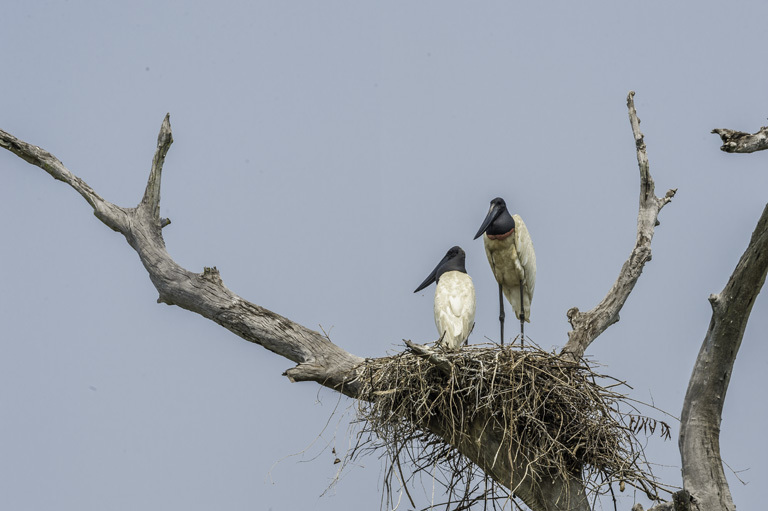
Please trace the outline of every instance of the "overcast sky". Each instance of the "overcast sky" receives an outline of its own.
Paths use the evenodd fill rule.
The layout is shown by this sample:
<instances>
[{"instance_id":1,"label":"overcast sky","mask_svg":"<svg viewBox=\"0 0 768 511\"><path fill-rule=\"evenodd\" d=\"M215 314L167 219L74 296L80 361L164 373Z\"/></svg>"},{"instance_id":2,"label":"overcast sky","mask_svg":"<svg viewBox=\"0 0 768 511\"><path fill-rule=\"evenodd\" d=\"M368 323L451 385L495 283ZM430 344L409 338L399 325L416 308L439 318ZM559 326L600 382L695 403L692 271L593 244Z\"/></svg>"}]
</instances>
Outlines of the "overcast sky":
<instances>
[{"instance_id":1,"label":"overcast sky","mask_svg":"<svg viewBox=\"0 0 768 511\"><path fill-rule=\"evenodd\" d=\"M635 240L639 176L624 99L634 89L658 196L675 187L679 195L662 211L650 261L620 318L587 352L607 373L629 382L633 396L679 416L687 381L710 318L709 294L721 291L745 247L768 196L767 154L726 155L711 128L754 131L766 123L768 71L763 59L768 9L766 2L453 2L107 2L9 1L0 18L0 128L53 153L105 198L121 206L134 206L143 192L161 121L169 111L175 140L166 162L160 213L174 222L163 231L170 256L192 271L216 265L230 290L313 329L324 328L335 342L356 355L373 357L400 351L403 337L423 343L437 338L432 313L433 288L411 293L452 245L463 246L478 299L473 343L498 334L496 287L480 241L472 241L492 198L501 195L529 227L539 263L529 336L547 350L562 346L567 338L566 309L594 307L610 287ZM0 494L3 510L327 510L380 508L381 462L363 457L324 498L320 496L336 473L330 448L347 452L351 401L309 383L291 384L280 374L293 364L191 313L156 303L157 293L126 240L96 220L86 202L71 189L8 152L0 154L0 262L4 271L0 296ZM760 509L768 473L768 449L765 444L768 302L763 294L754 306L726 401L721 436L724 459L746 484L727 471L738 508ZM664 482L680 484L677 425L672 419L674 440L649 439L647 453ZM621 508L629 510L635 496L629 489Z\"/></svg>"}]
</instances>

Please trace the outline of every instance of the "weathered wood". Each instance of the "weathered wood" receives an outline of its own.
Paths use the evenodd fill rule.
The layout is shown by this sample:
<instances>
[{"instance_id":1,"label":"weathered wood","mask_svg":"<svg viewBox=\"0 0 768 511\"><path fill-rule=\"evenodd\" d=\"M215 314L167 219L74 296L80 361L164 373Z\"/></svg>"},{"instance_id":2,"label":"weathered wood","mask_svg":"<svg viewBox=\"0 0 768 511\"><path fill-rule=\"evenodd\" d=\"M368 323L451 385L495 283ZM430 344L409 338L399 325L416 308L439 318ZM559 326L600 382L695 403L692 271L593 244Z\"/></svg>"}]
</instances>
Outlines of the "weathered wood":
<instances>
[{"instance_id":1,"label":"weathered wood","mask_svg":"<svg viewBox=\"0 0 768 511\"><path fill-rule=\"evenodd\" d=\"M723 152L733 153L750 153L763 150L768 149L768 127L761 127L758 131L753 134L743 132L729 129L713 129L711 133L720 135L723 144L720 148Z\"/></svg>"},{"instance_id":2,"label":"weathered wood","mask_svg":"<svg viewBox=\"0 0 768 511\"><path fill-rule=\"evenodd\" d=\"M682 464L683 486L693 497L695 510L735 510L720 454L719 436L722 411L733 367L754 302L764 283L768 272L768 205L766 205L754 231L748 246L723 290L708 297L712 308L712 317L694 367L685 398L682 412L679 442Z\"/></svg>"},{"instance_id":3,"label":"weathered wood","mask_svg":"<svg viewBox=\"0 0 768 511\"><path fill-rule=\"evenodd\" d=\"M649 172L649 165L643 136L639 128L640 121L637 115L634 104L634 91L630 91L627 100L630 121L635 140L640 176L640 193L636 243L628 259L623 265L615 282L601 302L588 312L582 312L575 306L566 313L573 330L568 333L568 341L561 352L577 360L582 357L588 346L608 327L619 321L619 313L634 287L642 272L645 263L651 259L651 243L660 210L671 201L677 190L672 188L661 198L655 196L655 184Z\"/></svg>"},{"instance_id":4,"label":"weathered wood","mask_svg":"<svg viewBox=\"0 0 768 511\"><path fill-rule=\"evenodd\" d=\"M171 222L159 217L160 188L163 162L173 139L168 115L162 124L148 182L143 198L136 208L123 208L106 201L51 154L0 130L0 145L76 189L94 209L95 215L110 228L123 234L130 245L137 253L159 295L158 302L178 306L212 320L248 341L258 344L298 364L283 373L292 381L313 381L341 392L351 397L365 399L369 396L359 396L358 367L365 361L332 343L327 337L240 297L225 286L216 268L205 268L202 273L191 272L177 264L166 251L161 229ZM484 426L488 423L479 419L468 436L462 436L456 448L490 474L492 478L515 493L534 511L588 511L589 507L579 473L564 478L557 474L540 480L498 452L503 433ZM435 428L433 432L447 440L451 433ZM434 351L432 361L439 362L440 358ZM511 448L502 443L502 450Z\"/></svg>"},{"instance_id":5,"label":"weathered wood","mask_svg":"<svg viewBox=\"0 0 768 511\"><path fill-rule=\"evenodd\" d=\"M144 196L136 208L122 208L103 199L93 189L67 169L58 159L43 149L20 140L0 129L0 146L48 172L51 176L72 186L93 207L95 215L110 228L122 234L137 253L159 294L158 302L179 306L214 321L248 341L256 343L298 364L284 373L293 381L313 381L356 397L355 368L362 363L363 359L349 353L332 343L327 337L240 297L226 287L215 268L207 268L201 273L195 273L182 268L167 253L161 229L171 221L159 218L159 208L162 168L166 154L173 141L169 116L165 116L160 130L157 146Z\"/></svg>"}]
</instances>

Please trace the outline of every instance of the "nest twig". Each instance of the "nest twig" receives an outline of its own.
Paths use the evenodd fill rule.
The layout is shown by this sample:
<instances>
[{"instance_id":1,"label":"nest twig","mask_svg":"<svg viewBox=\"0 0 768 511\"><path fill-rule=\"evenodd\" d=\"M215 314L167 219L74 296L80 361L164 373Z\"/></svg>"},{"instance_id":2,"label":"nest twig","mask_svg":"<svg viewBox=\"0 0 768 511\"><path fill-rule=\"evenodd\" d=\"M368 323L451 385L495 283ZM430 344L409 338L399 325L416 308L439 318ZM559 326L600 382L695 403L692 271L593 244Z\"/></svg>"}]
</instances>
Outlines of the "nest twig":
<instances>
[{"instance_id":1,"label":"nest twig","mask_svg":"<svg viewBox=\"0 0 768 511\"><path fill-rule=\"evenodd\" d=\"M453 447L469 436L470 424L480 418L488 422L484 426L503 433L500 445L525 447L497 454L513 460L535 479L554 472L581 475L586 488L595 494L609 493L611 483L618 483L622 492L626 484L637 487L656 501L659 491L669 491L653 477L636 434L660 431L662 436L670 437L668 424L643 416L618 390L624 383L612 380L604 386L597 383L608 378L594 372L585 361L577 365L534 347L522 350L508 346L471 346L454 353L408 343L410 350L388 357L367 360L359 376L365 399L359 401L358 418L363 425L351 456L378 450L386 459L384 483L386 500L394 505L396 484L403 489L412 506L416 507L408 487L417 475L427 474L447 490L446 509L468 509L481 501L483 510L503 504L514 495L514 486L494 484L483 471ZM436 423L444 434L439 437L430 432ZM401 461L409 466L409 477L404 476Z\"/></svg>"}]
</instances>

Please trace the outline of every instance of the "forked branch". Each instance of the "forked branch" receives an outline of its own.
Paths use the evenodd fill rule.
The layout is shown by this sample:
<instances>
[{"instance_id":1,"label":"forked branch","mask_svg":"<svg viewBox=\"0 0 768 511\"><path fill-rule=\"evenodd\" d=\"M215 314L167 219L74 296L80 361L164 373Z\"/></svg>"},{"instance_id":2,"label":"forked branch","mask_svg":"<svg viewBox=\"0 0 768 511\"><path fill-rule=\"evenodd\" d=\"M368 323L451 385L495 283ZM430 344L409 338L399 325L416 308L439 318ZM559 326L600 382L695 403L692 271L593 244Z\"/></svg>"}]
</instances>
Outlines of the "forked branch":
<instances>
[{"instance_id":1,"label":"forked branch","mask_svg":"<svg viewBox=\"0 0 768 511\"><path fill-rule=\"evenodd\" d=\"M634 105L634 91L630 91L627 100L630 121L635 140L638 164L640 173L640 193L636 243L628 259L623 265L617 279L603 300L589 312L581 312L575 306L566 313L573 330L568 333L569 340L561 352L575 360L580 359L589 345L606 329L619 320L619 313L640 276L645 263L651 259L651 243L659 212L675 195L677 189L670 189L664 197L655 197L655 184L649 172L649 165L643 135L638 127L640 123Z\"/></svg>"},{"instance_id":2,"label":"forked branch","mask_svg":"<svg viewBox=\"0 0 768 511\"><path fill-rule=\"evenodd\" d=\"M82 195L93 208L96 216L110 228L122 234L138 254L159 294L158 302L179 306L212 320L250 342L256 343L299 364L284 373L293 381L314 381L352 396L356 395L355 370L364 360L345 351L322 335L273 312L245 300L226 288L216 268L207 268L201 273L190 272L177 264L167 253L161 231L171 221L159 218L159 207L162 169L165 157L173 141L168 115L162 124L145 193L137 208L123 208L106 201L81 179L69 171L60 160L41 148L22 141L0 129L0 145L26 161L43 169L53 177L68 184Z\"/></svg>"}]
</instances>

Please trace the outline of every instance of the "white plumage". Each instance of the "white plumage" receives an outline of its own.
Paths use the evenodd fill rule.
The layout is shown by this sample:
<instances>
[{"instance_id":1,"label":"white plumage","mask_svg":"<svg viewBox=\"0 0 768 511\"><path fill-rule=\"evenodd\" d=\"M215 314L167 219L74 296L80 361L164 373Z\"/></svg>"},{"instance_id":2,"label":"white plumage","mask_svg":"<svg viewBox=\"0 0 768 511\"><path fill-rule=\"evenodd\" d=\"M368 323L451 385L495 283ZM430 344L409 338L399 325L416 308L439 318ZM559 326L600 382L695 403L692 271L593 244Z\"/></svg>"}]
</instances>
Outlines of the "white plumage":
<instances>
[{"instance_id":1,"label":"white plumage","mask_svg":"<svg viewBox=\"0 0 768 511\"><path fill-rule=\"evenodd\" d=\"M496 197L491 202L490 208L474 239L483 236L486 254L499 287L499 297L500 343L504 345L504 316L503 295L512 306L516 317L520 321L520 341L523 346L525 321L530 322L530 311L536 276L536 260L532 242L527 228L519 215L510 215L505 202L501 197Z\"/></svg>"},{"instance_id":2,"label":"white plumage","mask_svg":"<svg viewBox=\"0 0 768 511\"><path fill-rule=\"evenodd\" d=\"M465 342L473 329L476 306L475 297L475 292L472 280L466 273L465 260L466 255L463 249L457 245L448 250L444 257L414 292L418 292L435 282L437 283L434 300L434 317L439 337L438 342L447 349L458 350Z\"/></svg>"},{"instance_id":3,"label":"white plumage","mask_svg":"<svg viewBox=\"0 0 768 511\"><path fill-rule=\"evenodd\" d=\"M451 350L458 350L467 339L473 329L476 306L475 292L472 280L467 274L459 271L448 271L440 276L436 288L434 302L434 314L435 322L442 345Z\"/></svg>"},{"instance_id":4,"label":"white plumage","mask_svg":"<svg viewBox=\"0 0 768 511\"><path fill-rule=\"evenodd\" d=\"M515 223L514 233L501 239L492 239L484 232L483 237L486 254L497 282L501 285L504 295L513 308L516 318L520 319L520 312L524 312L525 321L530 322L530 309L536 281L536 259L531 238L523 220L519 215L511 215ZM523 302L521 308L521 285Z\"/></svg>"}]
</instances>

